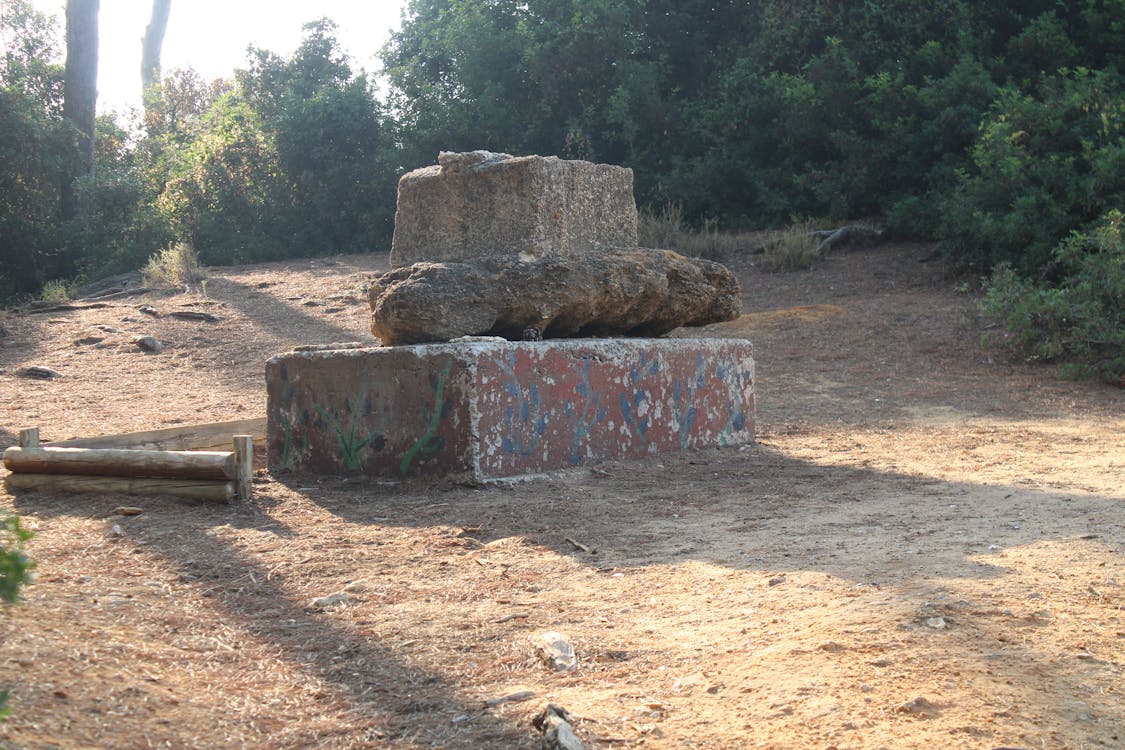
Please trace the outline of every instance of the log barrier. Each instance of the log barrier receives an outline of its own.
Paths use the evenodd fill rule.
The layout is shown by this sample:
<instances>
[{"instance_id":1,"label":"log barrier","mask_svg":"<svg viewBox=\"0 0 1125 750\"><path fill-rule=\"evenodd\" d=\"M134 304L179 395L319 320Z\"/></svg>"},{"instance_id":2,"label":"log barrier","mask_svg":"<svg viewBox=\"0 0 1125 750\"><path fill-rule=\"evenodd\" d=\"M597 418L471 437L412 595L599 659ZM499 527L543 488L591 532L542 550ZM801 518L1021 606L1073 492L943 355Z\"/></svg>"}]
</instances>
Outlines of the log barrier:
<instances>
[{"instance_id":1,"label":"log barrier","mask_svg":"<svg viewBox=\"0 0 1125 750\"><path fill-rule=\"evenodd\" d=\"M113 492L131 494L160 494L225 501L250 499L252 478L253 435L233 435L230 451L155 450L114 447L72 447L74 440L67 445L40 443L38 428L19 430L19 445L4 450L3 465L11 473L4 479L8 490L35 490L73 492ZM115 444L112 437L104 443ZM122 443L119 435L116 444Z\"/></svg>"}]
</instances>

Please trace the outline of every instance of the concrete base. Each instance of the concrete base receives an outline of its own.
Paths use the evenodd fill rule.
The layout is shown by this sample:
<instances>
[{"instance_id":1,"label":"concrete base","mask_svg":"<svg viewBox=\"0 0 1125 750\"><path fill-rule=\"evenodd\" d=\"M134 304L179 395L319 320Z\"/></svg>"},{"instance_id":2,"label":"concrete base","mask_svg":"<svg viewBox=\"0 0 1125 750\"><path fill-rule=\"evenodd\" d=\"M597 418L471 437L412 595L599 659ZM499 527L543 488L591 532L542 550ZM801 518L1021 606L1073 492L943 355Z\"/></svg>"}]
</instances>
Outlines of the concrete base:
<instances>
[{"instance_id":1,"label":"concrete base","mask_svg":"<svg viewBox=\"0 0 1125 750\"><path fill-rule=\"evenodd\" d=\"M539 342L478 341L362 349L294 352L276 356L267 363L269 467L275 471L297 470L334 474L354 473L389 477L450 476L486 481L534 474L579 465L591 459L618 459L699 447L743 444L754 441L754 367L751 342L735 339L564 339Z\"/></svg>"}]
</instances>

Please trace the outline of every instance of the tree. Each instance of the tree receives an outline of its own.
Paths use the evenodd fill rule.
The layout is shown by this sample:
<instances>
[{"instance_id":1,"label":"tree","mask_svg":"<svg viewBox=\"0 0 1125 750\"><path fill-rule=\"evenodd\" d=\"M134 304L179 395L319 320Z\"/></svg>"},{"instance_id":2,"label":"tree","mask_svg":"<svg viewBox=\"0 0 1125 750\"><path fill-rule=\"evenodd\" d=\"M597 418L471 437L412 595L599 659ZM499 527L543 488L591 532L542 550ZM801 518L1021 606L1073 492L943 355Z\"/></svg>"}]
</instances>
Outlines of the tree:
<instances>
[{"instance_id":1,"label":"tree","mask_svg":"<svg viewBox=\"0 0 1125 750\"><path fill-rule=\"evenodd\" d=\"M0 62L0 302L36 290L45 281L55 277L59 198L59 188L63 181L62 156L66 151L67 129L62 120L63 67L57 63L57 24L52 17L36 12L28 0L8 0L0 4L0 35L4 49Z\"/></svg>"},{"instance_id":2,"label":"tree","mask_svg":"<svg viewBox=\"0 0 1125 750\"><path fill-rule=\"evenodd\" d=\"M62 186L61 197L61 215L64 220L72 219L78 214L77 197L74 180L91 172L94 163L98 54L98 22L99 0L68 0L66 8L66 53L63 117L73 125L75 132L75 150Z\"/></svg>"},{"instance_id":3,"label":"tree","mask_svg":"<svg viewBox=\"0 0 1125 750\"><path fill-rule=\"evenodd\" d=\"M141 66L142 94L147 93L154 83L160 81L161 67L161 50L170 14L171 0L153 0L151 19L142 41L142 57Z\"/></svg>"}]
</instances>

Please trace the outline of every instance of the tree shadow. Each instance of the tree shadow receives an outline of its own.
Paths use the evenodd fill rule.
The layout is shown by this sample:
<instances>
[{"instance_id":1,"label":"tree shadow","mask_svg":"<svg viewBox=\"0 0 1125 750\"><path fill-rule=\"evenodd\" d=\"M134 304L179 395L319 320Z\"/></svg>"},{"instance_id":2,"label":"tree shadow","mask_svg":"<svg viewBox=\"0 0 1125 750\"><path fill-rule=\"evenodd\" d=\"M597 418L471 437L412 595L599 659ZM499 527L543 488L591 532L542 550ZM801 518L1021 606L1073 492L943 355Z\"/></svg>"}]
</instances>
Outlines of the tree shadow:
<instances>
[{"instance_id":1,"label":"tree shadow","mask_svg":"<svg viewBox=\"0 0 1125 750\"><path fill-rule=\"evenodd\" d=\"M1043 692L1037 697L1024 696L1025 710L1063 716L1065 696L1083 694L1111 679L1104 658L1084 664L1085 676L1052 672L1045 665L1057 657L1041 649L1027 634L1051 622L1044 602L1019 600L997 605L988 593L973 601L958 593L960 581L988 581L988 590L1002 590L1020 568L1012 561L1040 545L1064 541L1076 551L1121 558L1123 498L1022 486L951 481L866 468L824 466L793 458L759 445L748 450L715 449L627 462L608 462L529 482L481 487L382 485L375 491L359 478L319 478L310 490L310 477L282 478L289 486L303 485L307 498L350 523L419 529L452 527L486 550L513 538L589 569L612 587L608 576L630 576L656 568L716 569L752 575L731 580L737 590L746 580L769 579L760 596L793 577L806 582L810 573L843 580L833 586L890 602L902 634L922 641L950 627L974 633L975 648L949 650L950 661L997 683L1043 672ZM875 491L897 498L894 508L868 502ZM567 592L556 587L548 597L560 610L566 606ZM1091 713L1112 712L1109 704L1094 697ZM1030 522L1024 512L1033 508L1046 523ZM871 669L860 656L855 669Z\"/></svg>"},{"instance_id":2,"label":"tree shadow","mask_svg":"<svg viewBox=\"0 0 1125 750\"><path fill-rule=\"evenodd\" d=\"M894 601L908 619L901 625L921 639L938 618L949 627L972 628L983 642L1003 643L1006 659L993 663L985 653L956 652L949 657L963 669L967 664L1000 680L1017 677L1044 658L1027 639L1015 643L1011 630L1041 626L948 594L959 578L1001 582L1010 573L1002 554L1046 541L1078 539L1113 548L1120 527L1120 498L1072 495L1033 488L948 481L865 468L825 466L791 458L772 448L700 450L627 462L606 462L529 482L478 487L443 483L380 483L366 478L293 475L266 482L251 505L225 509L168 500L176 521L169 525L125 522L124 542L156 555L187 576L209 582L214 614L275 647L294 668L320 679L343 698L353 733L366 732L373 746L534 747L527 728L486 711L454 674L458 658L495 659L503 645L489 629L466 637L442 633L438 642L450 649L421 667L400 635L351 626L297 597L285 578L304 564L317 564L315 555L299 562L291 555L281 572L214 532L226 525L318 545L346 544L356 548L357 569L377 569L381 547L406 530L416 556L399 555L398 581L388 575L386 597L414 597L418 608L462 609L466 623L477 615L472 601L441 590L449 582L432 578L434 567L420 567L427 558L453 569L505 540L522 540L558 560L571 560L606 582L649 569L704 565L771 579L757 596L766 597L787 579L811 572L847 580L852 587ZM110 509L119 499L25 495L15 501L20 511L50 516ZM1086 689L1075 677L1049 676L1053 686L1026 704L1045 714L1063 710L1054 699ZM340 523L297 527L274 514L295 503L308 503ZM951 525L967 529L963 543L935 550L930 543L934 529ZM1050 528L1021 522L1021 508L1049 507ZM875 512L867 499L874 491L890 492L900 500L894 509ZM541 576L536 586L550 601L568 594ZM340 565L317 576L322 582L348 574ZM235 570L254 584L225 585ZM438 598L426 606L420 598L431 589ZM1105 679L1092 661L1090 681ZM173 745L186 740L168 729Z\"/></svg>"},{"instance_id":3,"label":"tree shadow","mask_svg":"<svg viewBox=\"0 0 1125 750\"><path fill-rule=\"evenodd\" d=\"M129 545L136 554L150 553L167 562L184 579L204 581L213 616L230 623L251 638L270 643L290 666L326 685L332 696L326 696L325 717L339 717L333 733L362 739L360 747L396 747L531 748L537 745L528 729L518 722L506 721L485 709L480 698L469 696L441 674L416 663L383 639L367 637L345 622L333 618L330 607L316 608L285 589L286 571L266 570L259 560L226 542L215 531L226 526L253 530L290 540L310 530L297 531L270 515L258 504L228 507L164 497L158 503L177 518L173 525L117 518L122 535L118 542ZM21 514L50 518L80 515L110 516L111 509L123 499L112 495L73 495L62 497L39 493L17 494L14 505ZM147 740L177 747L192 746L192 736L167 725L162 736L146 730ZM321 746L322 736L305 736L277 746Z\"/></svg>"},{"instance_id":4,"label":"tree shadow","mask_svg":"<svg viewBox=\"0 0 1125 750\"><path fill-rule=\"evenodd\" d=\"M252 287L228 278L212 278L208 286L208 296L244 313L263 332L286 341L297 341L310 344L358 341L377 345L377 341L368 331L349 328L326 321L311 315L268 294L259 292Z\"/></svg>"}]
</instances>

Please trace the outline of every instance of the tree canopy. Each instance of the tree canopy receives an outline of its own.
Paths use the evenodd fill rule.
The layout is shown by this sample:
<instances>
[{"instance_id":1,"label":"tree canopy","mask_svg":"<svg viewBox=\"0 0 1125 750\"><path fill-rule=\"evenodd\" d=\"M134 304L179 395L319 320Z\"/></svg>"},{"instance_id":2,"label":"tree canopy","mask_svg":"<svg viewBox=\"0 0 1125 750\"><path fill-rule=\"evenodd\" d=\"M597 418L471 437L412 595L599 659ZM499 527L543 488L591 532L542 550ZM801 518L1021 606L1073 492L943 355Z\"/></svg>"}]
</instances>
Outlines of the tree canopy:
<instances>
[{"instance_id":1,"label":"tree canopy","mask_svg":"<svg viewBox=\"0 0 1125 750\"><path fill-rule=\"evenodd\" d=\"M251 48L245 67L228 80L205 82L191 71L166 71L138 124L99 117L95 167L90 175L72 171L74 132L62 116L63 74L55 24L22 0L2 4L5 49L0 78L0 297L15 298L56 277L133 268L171 241L192 242L205 263L224 263L385 247L392 229L395 183L403 171L434 162L438 150L486 149L587 159L633 167L641 206L676 205L688 219L734 229L766 227L802 218L878 217L900 236L940 239L952 259L965 267L986 270L1004 261L1026 278L1060 266L1059 250L1075 232L1090 240L1066 247L1106 247L1096 238L1125 200L1125 100L1122 83L1125 0L971 2L967 0L479 0L410 0L401 25L381 52L386 93L380 97L368 73L355 71L337 43L335 26L325 18L307 25L302 45L290 56ZM58 191L65 182L92 210L71 218L58 214Z\"/></svg>"}]
</instances>

